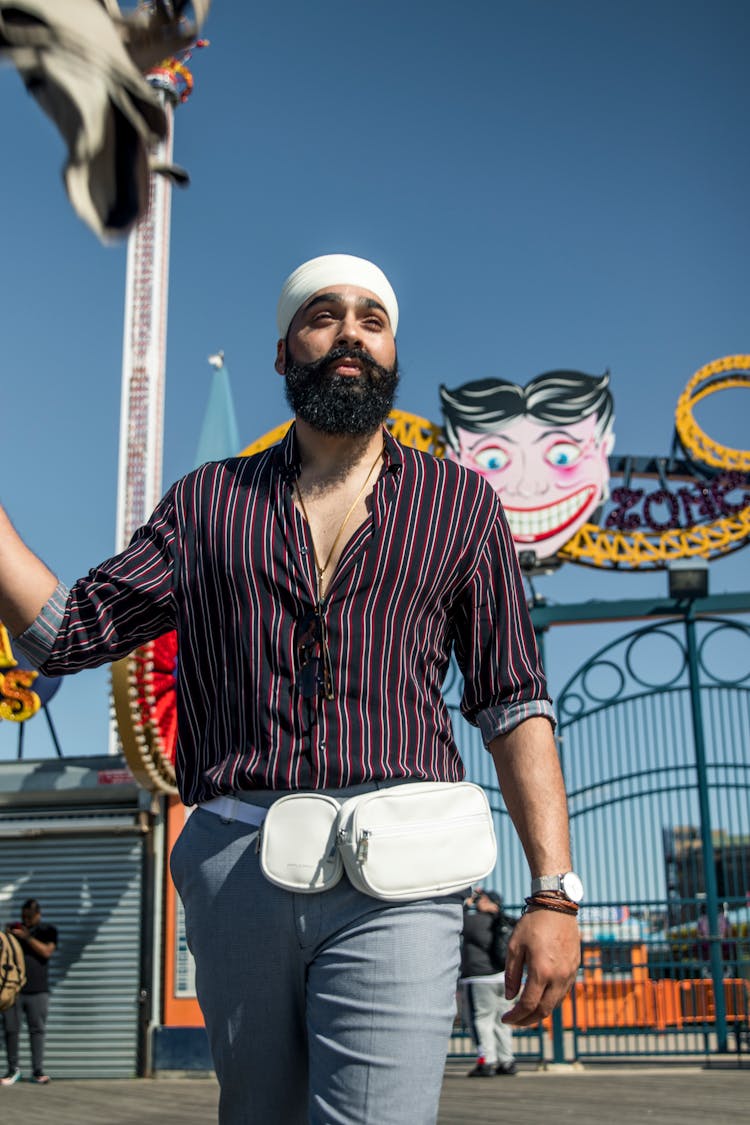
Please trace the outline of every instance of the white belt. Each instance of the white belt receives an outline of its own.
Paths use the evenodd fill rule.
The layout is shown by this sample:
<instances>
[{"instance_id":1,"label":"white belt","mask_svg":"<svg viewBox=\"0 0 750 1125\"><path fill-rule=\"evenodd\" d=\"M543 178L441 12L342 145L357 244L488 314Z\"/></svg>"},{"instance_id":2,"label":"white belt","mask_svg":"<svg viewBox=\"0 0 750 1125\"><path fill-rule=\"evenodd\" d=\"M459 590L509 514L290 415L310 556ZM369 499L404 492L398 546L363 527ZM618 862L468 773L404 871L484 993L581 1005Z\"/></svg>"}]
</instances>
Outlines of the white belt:
<instances>
[{"instance_id":1,"label":"white belt","mask_svg":"<svg viewBox=\"0 0 750 1125\"><path fill-rule=\"evenodd\" d=\"M198 807L216 815L227 821L237 821L259 827L265 819L269 809L246 803L234 797L224 796L219 796L208 801L201 803Z\"/></svg>"}]
</instances>

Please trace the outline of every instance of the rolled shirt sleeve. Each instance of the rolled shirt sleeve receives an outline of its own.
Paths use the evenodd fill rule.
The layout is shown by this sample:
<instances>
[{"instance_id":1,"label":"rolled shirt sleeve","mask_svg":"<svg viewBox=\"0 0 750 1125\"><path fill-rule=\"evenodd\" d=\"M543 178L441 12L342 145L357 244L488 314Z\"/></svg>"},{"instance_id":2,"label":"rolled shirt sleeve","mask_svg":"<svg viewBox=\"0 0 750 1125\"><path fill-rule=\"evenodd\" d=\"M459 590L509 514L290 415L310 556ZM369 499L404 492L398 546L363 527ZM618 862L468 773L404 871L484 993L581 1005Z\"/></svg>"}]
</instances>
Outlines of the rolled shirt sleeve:
<instances>
[{"instance_id":1,"label":"rolled shirt sleeve","mask_svg":"<svg viewBox=\"0 0 750 1125\"><path fill-rule=\"evenodd\" d=\"M456 656L464 677L464 689L460 709L467 720L478 727L487 746L496 737L511 730L527 718L544 715L555 726L554 713L525 597L523 583L511 534L499 500L494 496L494 512L471 579L463 591L455 608Z\"/></svg>"},{"instance_id":2,"label":"rolled shirt sleeve","mask_svg":"<svg viewBox=\"0 0 750 1125\"><path fill-rule=\"evenodd\" d=\"M55 640L61 628L70 591L64 583L58 582L56 589L33 622L14 642L19 651L26 657L34 668L40 668L51 654Z\"/></svg>"},{"instance_id":3,"label":"rolled shirt sleeve","mask_svg":"<svg viewBox=\"0 0 750 1125\"><path fill-rule=\"evenodd\" d=\"M18 647L43 674L61 675L122 658L139 646L175 627L175 580L176 536L173 488L165 495L147 524L136 531L130 544L123 552L90 571L87 577L79 579L70 590L61 582L35 620L17 640Z\"/></svg>"}]
</instances>

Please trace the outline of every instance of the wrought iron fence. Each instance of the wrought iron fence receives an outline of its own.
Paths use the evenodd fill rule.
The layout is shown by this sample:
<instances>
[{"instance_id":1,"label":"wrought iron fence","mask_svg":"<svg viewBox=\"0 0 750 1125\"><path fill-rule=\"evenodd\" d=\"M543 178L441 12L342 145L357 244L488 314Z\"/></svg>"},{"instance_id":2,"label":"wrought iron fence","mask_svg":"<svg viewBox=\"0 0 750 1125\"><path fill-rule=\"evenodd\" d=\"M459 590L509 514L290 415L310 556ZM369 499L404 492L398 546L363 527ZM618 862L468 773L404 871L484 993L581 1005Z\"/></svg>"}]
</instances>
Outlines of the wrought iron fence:
<instances>
[{"instance_id":1,"label":"wrought iron fence","mask_svg":"<svg viewBox=\"0 0 750 1125\"><path fill-rule=\"evenodd\" d=\"M605 646L577 670L557 697L561 759L568 789L574 857L586 876L587 898L580 915L584 956L574 989L555 1020L533 1035L515 1033L520 1057L581 1059L631 1055L680 1056L749 1049L750 1001L750 629L743 623L715 618L692 620L688 611L683 618L639 627ZM492 761L477 734L457 722L456 730L469 777L487 788L495 818L500 857L492 884L503 893L508 911L524 899L528 875L524 857L500 798Z\"/></svg>"}]
</instances>

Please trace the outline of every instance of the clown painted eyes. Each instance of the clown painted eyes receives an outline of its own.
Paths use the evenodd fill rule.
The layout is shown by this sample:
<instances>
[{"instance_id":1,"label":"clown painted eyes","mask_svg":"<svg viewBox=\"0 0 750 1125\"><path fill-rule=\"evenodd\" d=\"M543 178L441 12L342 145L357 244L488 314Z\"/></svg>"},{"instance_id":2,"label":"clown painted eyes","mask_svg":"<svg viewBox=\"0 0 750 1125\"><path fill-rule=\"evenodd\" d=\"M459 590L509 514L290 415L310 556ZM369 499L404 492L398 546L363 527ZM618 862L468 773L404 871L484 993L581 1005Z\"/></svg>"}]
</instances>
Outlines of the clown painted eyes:
<instances>
[{"instance_id":1,"label":"clown painted eyes","mask_svg":"<svg viewBox=\"0 0 750 1125\"><path fill-rule=\"evenodd\" d=\"M510 460L509 455L502 448L488 446L475 453L474 458L475 462L482 468L486 470L497 471L506 467Z\"/></svg>"},{"instance_id":2,"label":"clown painted eyes","mask_svg":"<svg viewBox=\"0 0 750 1125\"><path fill-rule=\"evenodd\" d=\"M571 466L578 461L581 455L581 449L575 444L568 441L557 441L545 453L545 458L548 463L553 466L562 468Z\"/></svg>"},{"instance_id":3,"label":"clown painted eyes","mask_svg":"<svg viewBox=\"0 0 750 1125\"><path fill-rule=\"evenodd\" d=\"M566 468L571 467L581 458L581 449L574 441L560 440L553 443L544 453L544 460L550 465L556 468ZM479 468L486 471L501 471L509 465L511 460L511 455L502 448L494 446L486 446L473 454L474 460Z\"/></svg>"}]
</instances>

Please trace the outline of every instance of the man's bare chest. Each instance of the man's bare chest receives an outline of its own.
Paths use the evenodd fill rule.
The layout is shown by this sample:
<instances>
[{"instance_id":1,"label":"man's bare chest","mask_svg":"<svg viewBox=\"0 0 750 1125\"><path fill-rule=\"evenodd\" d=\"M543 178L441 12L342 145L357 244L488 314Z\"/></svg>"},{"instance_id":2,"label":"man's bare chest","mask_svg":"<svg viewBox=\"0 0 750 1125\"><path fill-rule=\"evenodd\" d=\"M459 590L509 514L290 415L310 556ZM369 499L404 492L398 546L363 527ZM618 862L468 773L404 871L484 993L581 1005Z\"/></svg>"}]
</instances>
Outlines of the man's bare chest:
<instances>
[{"instance_id":1,"label":"man's bare chest","mask_svg":"<svg viewBox=\"0 0 750 1125\"><path fill-rule=\"evenodd\" d=\"M304 508L296 495L295 501L308 525L308 533L312 540L314 558L318 579L320 597L324 596L347 544L364 522L370 519L371 505L371 495L357 495L357 491L350 488L343 488L316 494L304 499Z\"/></svg>"}]
</instances>

